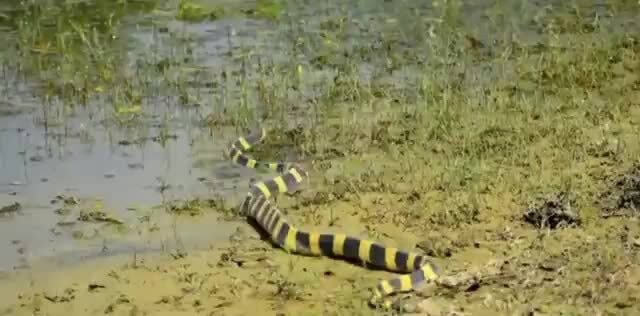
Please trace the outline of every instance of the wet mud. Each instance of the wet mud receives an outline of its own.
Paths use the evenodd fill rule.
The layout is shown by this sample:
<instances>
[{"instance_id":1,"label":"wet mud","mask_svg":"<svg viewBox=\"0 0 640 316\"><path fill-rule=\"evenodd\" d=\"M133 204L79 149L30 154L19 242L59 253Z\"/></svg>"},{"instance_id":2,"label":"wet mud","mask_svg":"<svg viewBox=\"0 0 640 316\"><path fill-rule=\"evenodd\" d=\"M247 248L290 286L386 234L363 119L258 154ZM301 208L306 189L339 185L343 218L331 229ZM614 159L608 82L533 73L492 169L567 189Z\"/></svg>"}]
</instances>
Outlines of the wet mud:
<instances>
[{"instance_id":1,"label":"wet mud","mask_svg":"<svg viewBox=\"0 0 640 316\"><path fill-rule=\"evenodd\" d=\"M11 2L0 8L0 41L3 45L0 78L0 315L559 315L635 315L640 313L640 228L638 221L640 202L640 84L640 42L637 36L637 4L632 1L593 1L528 3L439 1L421 3L371 0L356 3L332 2L317 4L252 0L238 4L216 1L140 1L133 3L32 4ZM298 256L273 247L259 227L239 213L238 206L252 182L275 175L233 166L222 154L229 142L258 126L269 127L269 138L251 153L261 160L297 160L310 172L310 180L298 194L278 196L277 204L296 226L326 232L344 233L427 254L439 268L442 277L423 288L393 297L394 310L372 309L367 303L372 287L394 274L333 258Z\"/></svg>"}]
</instances>

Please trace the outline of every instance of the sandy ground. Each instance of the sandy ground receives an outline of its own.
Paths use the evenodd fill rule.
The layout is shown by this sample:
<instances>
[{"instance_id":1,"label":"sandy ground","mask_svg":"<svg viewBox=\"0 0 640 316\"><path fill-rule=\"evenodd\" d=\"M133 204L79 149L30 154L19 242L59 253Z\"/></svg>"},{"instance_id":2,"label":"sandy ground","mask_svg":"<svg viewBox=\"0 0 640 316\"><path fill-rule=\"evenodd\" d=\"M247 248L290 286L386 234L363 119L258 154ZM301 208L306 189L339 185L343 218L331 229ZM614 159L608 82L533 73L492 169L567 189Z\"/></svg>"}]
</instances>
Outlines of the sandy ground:
<instances>
[{"instance_id":1,"label":"sandy ground","mask_svg":"<svg viewBox=\"0 0 640 316\"><path fill-rule=\"evenodd\" d=\"M4 298L0 307L0 315L325 315L360 315L383 314L366 306L369 290L379 279L392 276L388 272L367 270L355 264L324 258L294 256L272 247L249 225L235 232L228 243L212 245L208 250L192 251L180 256L163 253L130 255L95 259L71 265L51 267L47 262L36 262L31 269L1 276L0 297ZM438 286L431 286L405 299L405 306L412 308L416 315L435 315L457 313L468 315L492 315L498 314L542 315L563 312L574 315L590 310L604 310L605 314L632 315L638 311L637 298L640 281L640 272L632 257L624 258L607 249L593 249L604 243L603 235L638 234L637 221L632 228L622 220L614 219L586 234L569 229L561 231L538 246L536 234L521 228L509 229L509 224L502 219L491 224L504 227L500 238L490 237L493 227L475 227L464 232L452 230L447 237L432 238L431 251L442 254L436 261L446 271L447 279ZM365 194L361 198L363 209L344 202L336 202L331 205L343 211L338 225L330 230L365 236L366 227L356 221L363 210L385 210L391 194ZM411 245L422 244L415 234L403 232L394 225L377 225L378 238L387 244L411 249ZM590 306L570 302L581 299L590 294L600 303ZM640 245L637 240L629 240L629 251L637 252ZM576 266L578 262L589 262L596 272ZM592 252L583 257L568 261L565 256L578 256L586 250ZM610 287L616 287L617 293L603 291ZM313 206L306 206L304 210L312 212ZM302 217L291 215L302 222Z\"/></svg>"}]
</instances>

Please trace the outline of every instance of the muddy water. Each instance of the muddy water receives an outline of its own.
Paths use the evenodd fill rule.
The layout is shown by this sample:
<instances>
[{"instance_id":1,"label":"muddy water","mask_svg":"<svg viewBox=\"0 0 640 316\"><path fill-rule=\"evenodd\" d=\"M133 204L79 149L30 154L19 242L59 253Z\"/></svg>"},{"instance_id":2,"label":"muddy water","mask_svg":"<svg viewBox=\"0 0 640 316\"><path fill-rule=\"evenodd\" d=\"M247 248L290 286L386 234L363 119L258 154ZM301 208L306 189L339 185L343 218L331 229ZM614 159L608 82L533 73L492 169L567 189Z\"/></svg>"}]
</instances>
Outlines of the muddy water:
<instances>
[{"instance_id":1,"label":"muddy water","mask_svg":"<svg viewBox=\"0 0 640 316\"><path fill-rule=\"evenodd\" d=\"M53 115L46 119L40 110L23 110L0 117L0 207L19 202L21 210L4 214L0 219L0 265L1 269L28 266L30 260L43 256L55 256L70 257L103 255L113 252L163 248L179 241L186 247L197 247L227 236L234 227L227 224L219 225L213 213L194 219L171 215L158 205L165 201L211 197L213 192L230 192L240 182L236 173L221 156L221 150L228 140L205 129L195 128L187 123L195 113L181 112L171 119L179 123L162 123L160 119L150 118L146 124L148 128L117 128L100 126L100 113L83 110L60 121ZM103 223L86 223L79 221L77 212L64 213L56 210L65 209L61 198L74 198L85 211L98 208L116 219L125 223L126 231L114 232ZM169 130L164 143L157 138L162 130ZM148 235L141 234L152 224L156 232ZM172 115L166 109L163 118ZM78 238L79 231L84 238Z\"/></svg>"},{"instance_id":2,"label":"muddy water","mask_svg":"<svg viewBox=\"0 0 640 316\"><path fill-rule=\"evenodd\" d=\"M114 123L113 104L104 100L92 100L85 106L71 109L57 99L45 100L36 96L43 83L32 77L26 77L10 62L0 73L0 208L20 203L19 211L2 213L0 223L0 271L28 267L32 262L43 259L65 262L117 253L198 248L227 239L237 226L231 223L219 223L215 209L194 217L171 214L163 203L220 196L232 200L243 193L252 172L230 165L222 156L223 147L237 135L235 130L212 130L202 125L203 119L213 109L205 107L183 107L177 100L164 95L162 77L152 73L141 73L139 77L153 87L144 101L144 109L138 120L129 124ZM250 44L261 49L270 50L266 22L251 20L223 20L218 23L185 23L161 16L153 16L153 22L167 27L167 32L158 32L157 28L143 22L149 17L133 15L124 20L121 41L128 50L128 65L165 58L180 60L180 37L187 37L195 43L190 58L196 66L188 69L210 68L217 72L239 68L225 59L228 51L241 49ZM78 220L81 211L99 211L124 224L96 223ZM202 100L213 97L211 91L201 86L195 77L187 89ZM216 99L214 107L225 106L223 99ZM78 204L65 205L66 199Z\"/></svg>"},{"instance_id":3,"label":"muddy water","mask_svg":"<svg viewBox=\"0 0 640 316\"><path fill-rule=\"evenodd\" d=\"M0 207L20 202L21 208L18 212L4 214L0 220L0 270L26 267L35 259L52 256L61 261L126 252L167 249L183 246L187 248L200 247L226 238L236 227L228 222L220 224L214 212L193 218L168 214L160 205L165 201L210 197L214 194L241 195L250 173L230 166L220 155L224 145L236 135L233 130L219 135L196 124L206 114L199 109L182 108L174 104L145 108L145 117L141 124L129 128L103 123L109 115L110 104L100 103L65 114L61 103L50 104L33 97L32 82L25 86L14 77L1 77L0 82L5 83L0 94ZM214 72L233 67L220 57L230 49L239 49L250 46L276 63L286 61L285 51L289 46L270 38L271 24L247 19L190 24L169 20L164 24L171 33L182 34L193 41L193 62ZM362 1L349 8L342 4L327 4L320 15L349 16L360 19L364 32L386 25L368 18L385 14L389 16L388 23L393 24L411 9L406 6L384 1ZM502 17L489 3L464 2L461 11L467 16L464 20L480 40L490 44L498 32L486 28L490 20ZM76 198L83 209L99 209L125 224L125 230L105 223L86 223L78 221L76 212L58 214L63 203L57 196ZM136 41L133 50L152 50L160 46L158 53L165 54L177 49L159 44L158 37L169 37L130 25L127 40ZM301 15L308 18L305 32L314 33L320 21L317 6L308 6ZM536 18L546 12L542 5L532 8L522 2L504 10L534 13L527 15ZM522 26L507 31L522 31L518 36L525 42L535 42L540 36ZM435 16L443 11L426 1L423 9ZM515 14L505 23L515 25L522 15ZM169 137L164 141L158 141L157 137L166 132ZM599 11L601 1L594 1L593 6ZM354 38L361 34L353 27ZM164 21L156 16L155 21Z\"/></svg>"}]
</instances>

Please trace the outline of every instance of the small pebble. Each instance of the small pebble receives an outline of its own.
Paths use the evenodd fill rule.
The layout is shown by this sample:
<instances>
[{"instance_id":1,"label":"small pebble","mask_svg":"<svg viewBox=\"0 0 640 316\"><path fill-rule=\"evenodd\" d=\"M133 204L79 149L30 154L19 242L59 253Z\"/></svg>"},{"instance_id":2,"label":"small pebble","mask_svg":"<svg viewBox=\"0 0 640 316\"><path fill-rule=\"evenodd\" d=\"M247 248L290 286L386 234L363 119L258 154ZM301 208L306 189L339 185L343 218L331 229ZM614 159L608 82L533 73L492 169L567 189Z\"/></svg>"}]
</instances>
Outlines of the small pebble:
<instances>
[{"instance_id":1,"label":"small pebble","mask_svg":"<svg viewBox=\"0 0 640 316\"><path fill-rule=\"evenodd\" d=\"M35 162L40 162L44 160L44 157L39 155L34 155L29 158L30 161Z\"/></svg>"},{"instance_id":2,"label":"small pebble","mask_svg":"<svg viewBox=\"0 0 640 316\"><path fill-rule=\"evenodd\" d=\"M144 165L141 163L132 163L128 164L128 166L130 169L144 169Z\"/></svg>"}]
</instances>

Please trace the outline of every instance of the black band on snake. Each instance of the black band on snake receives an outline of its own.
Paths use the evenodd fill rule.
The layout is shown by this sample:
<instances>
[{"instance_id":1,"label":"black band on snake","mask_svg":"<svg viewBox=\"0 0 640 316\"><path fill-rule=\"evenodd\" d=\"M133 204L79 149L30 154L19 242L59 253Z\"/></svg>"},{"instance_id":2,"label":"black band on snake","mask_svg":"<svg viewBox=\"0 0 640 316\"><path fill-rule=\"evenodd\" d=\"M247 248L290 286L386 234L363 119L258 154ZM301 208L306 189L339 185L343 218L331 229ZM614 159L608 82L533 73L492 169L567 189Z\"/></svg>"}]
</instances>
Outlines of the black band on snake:
<instances>
[{"instance_id":1,"label":"black band on snake","mask_svg":"<svg viewBox=\"0 0 640 316\"><path fill-rule=\"evenodd\" d=\"M266 129L259 129L244 137L241 137L232 143L227 153L227 157L236 163L249 168L264 168L277 171L282 174L266 181L252 183L247 196L241 206L241 211L250 216L268 233L275 244L286 251L304 255L336 257L343 257L354 260L359 260L367 264L393 272L408 273L389 280L382 280L373 290L373 294L369 303L374 306L391 307L392 303L385 298L391 294L418 289L427 282L438 277L437 267L423 255L384 246L378 243L342 234L324 233L303 231L294 227L277 207L273 205L269 198L278 193L292 193L298 190L302 182L309 174L298 164L259 162L243 153L265 139Z\"/></svg>"}]
</instances>

